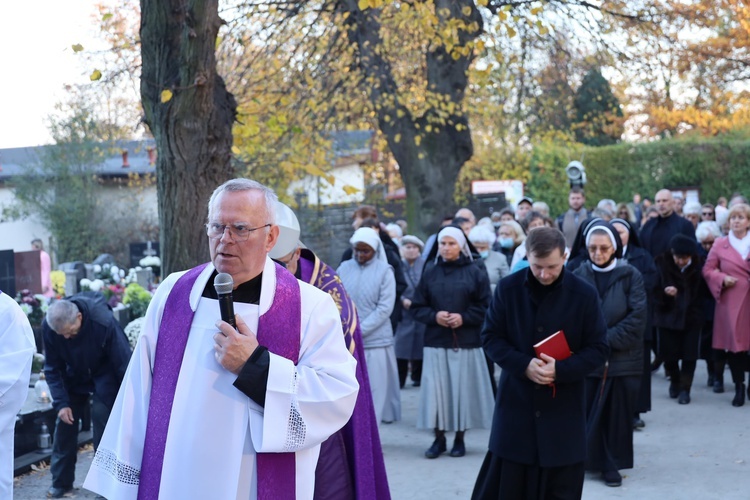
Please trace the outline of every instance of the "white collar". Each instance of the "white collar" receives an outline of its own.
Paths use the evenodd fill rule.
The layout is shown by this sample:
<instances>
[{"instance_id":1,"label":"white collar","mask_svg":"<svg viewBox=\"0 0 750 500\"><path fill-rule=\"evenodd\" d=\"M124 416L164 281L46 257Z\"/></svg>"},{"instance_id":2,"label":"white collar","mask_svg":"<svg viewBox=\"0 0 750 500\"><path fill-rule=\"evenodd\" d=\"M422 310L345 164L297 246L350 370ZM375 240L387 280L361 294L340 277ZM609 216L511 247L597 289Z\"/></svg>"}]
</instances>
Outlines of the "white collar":
<instances>
[{"instance_id":1,"label":"white collar","mask_svg":"<svg viewBox=\"0 0 750 500\"><path fill-rule=\"evenodd\" d=\"M274 261L266 256L263 272L263 278L261 282L261 289L259 305L259 315L263 314L269 310L273 302L276 288L276 274ZM193 311L196 311L204 290L207 285L210 278L215 269L212 263L209 263L197 278L190 294L190 306Z\"/></svg>"},{"instance_id":2,"label":"white collar","mask_svg":"<svg viewBox=\"0 0 750 500\"><path fill-rule=\"evenodd\" d=\"M601 268L597 266L592 262L591 261L591 266L593 270L594 271L603 273L608 272L612 270L616 267L618 260L616 257L611 264L604 268Z\"/></svg>"}]
</instances>

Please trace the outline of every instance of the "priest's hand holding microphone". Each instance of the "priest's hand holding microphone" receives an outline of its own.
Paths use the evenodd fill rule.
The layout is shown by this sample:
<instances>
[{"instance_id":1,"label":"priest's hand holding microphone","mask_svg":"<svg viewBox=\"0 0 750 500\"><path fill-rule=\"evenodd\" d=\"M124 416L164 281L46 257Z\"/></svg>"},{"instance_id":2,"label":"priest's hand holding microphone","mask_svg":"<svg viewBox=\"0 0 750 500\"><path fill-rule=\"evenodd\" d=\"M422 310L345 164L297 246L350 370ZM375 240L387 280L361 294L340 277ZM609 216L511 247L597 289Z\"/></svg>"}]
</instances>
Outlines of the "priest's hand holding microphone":
<instances>
[{"instance_id":1,"label":"priest's hand holding microphone","mask_svg":"<svg viewBox=\"0 0 750 500\"><path fill-rule=\"evenodd\" d=\"M217 321L216 326L221 331L214 335L216 360L226 369L237 375L258 346L257 337L249 328L240 316L235 316L232 297L233 281L231 275L224 273L219 273L214 280L214 284L218 297L222 321Z\"/></svg>"}]
</instances>

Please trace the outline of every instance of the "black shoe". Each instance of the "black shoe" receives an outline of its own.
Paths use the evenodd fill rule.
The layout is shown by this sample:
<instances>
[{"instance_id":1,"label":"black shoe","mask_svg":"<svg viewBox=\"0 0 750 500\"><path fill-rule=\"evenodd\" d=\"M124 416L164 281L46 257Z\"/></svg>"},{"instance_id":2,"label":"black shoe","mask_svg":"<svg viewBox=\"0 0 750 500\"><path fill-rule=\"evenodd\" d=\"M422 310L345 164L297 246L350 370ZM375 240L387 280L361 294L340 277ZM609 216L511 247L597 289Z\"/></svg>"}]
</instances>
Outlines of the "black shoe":
<instances>
[{"instance_id":1,"label":"black shoe","mask_svg":"<svg viewBox=\"0 0 750 500\"><path fill-rule=\"evenodd\" d=\"M437 458L439 455L447 451L447 446L445 436L441 439L437 437L431 446L424 454L426 458L431 459Z\"/></svg>"},{"instance_id":2,"label":"black shoe","mask_svg":"<svg viewBox=\"0 0 750 500\"><path fill-rule=\"evenodd\" d=\"M732 406L736 407L740 407L744 405L745 401L745 384L735 384L735 396L732 402Z\"/></svg>"},{"instance_id":3,"label":"black shoe","mask_svg":"<svg viewBox=\"0 0 750 500\"><path fill-rule=\"evenodd\" d=\"M669 396L671 399L675 399L678 397L679 393L679 389L676 385L670 384L669 389Z\"/></svg>"},{"instance_id":4,"label":"black shoe","mask_svg":"<svg viewBox=\"0 0 750 500\"><path fill-rule=\"evenodd\" d=\"M724 385L723 381L717 378L714 382L713 387L713 392L716 393L723 393L725 392Z\"/></svg>"},{"instance_id":5,"label":"black shoe","mask_svg":"<svg viewBox=\"0 0 750 500\"><path fill-rule=\"evenodd\" d=\"M465 445L463 441L454 441L454 444L452 449L450 452L450 456L453 457L463 457L465 454Z\"/></svg>"},{"instance_id":6,"label":"black shoe","mask_svg":"<svg viewBox=\"0 0 750 500\"><path fill-rule=\"evenodd\" d=\"M620 487L622 484L622 477L618 471L607 471L603 473L603 478L606 485L612 487Z\"/></svg>"},{"instance_id":7,"label":"black shoe","mask_svg":"<svg viewBox=\"0 0 750 500\"><path fill-rule=\"evenodd\" d=\"M73 491L73 487L66 488L50 487L47 493L47 498L60 498L64 497L68 493Z\"/></svg>"},{"instance_id":8,"label":"black shoe","mask_svg":"<svg viewBox=\"0 0 750 500\"><path fill-rule=\"evenodd\" d=\"M633 426L634 430L636 430L644 428L646 424L645 423L641 418L637 417L636 416L633 420Z\"/></svg>"},{"instance_id":9,"label":"black shoe","mask_svg":"<svg viewBox=\"0 0 750 500\"><path fill-rule=\"evenodd\" d=\"M683 390L679 392L678 401L678 403L682 405L689 404L691 400L690 396L688 391Z\"/></svg>"},{"instance_id":10,"label":"black shoe","mask_svg":"<svg viewBox=\"0 0 750 500\"><path fill-rule=\"evenodd\" d=\"M421 383L420 381L413 381L412 384L413 387L420 387Z\"/></svg>"}]
</instances>

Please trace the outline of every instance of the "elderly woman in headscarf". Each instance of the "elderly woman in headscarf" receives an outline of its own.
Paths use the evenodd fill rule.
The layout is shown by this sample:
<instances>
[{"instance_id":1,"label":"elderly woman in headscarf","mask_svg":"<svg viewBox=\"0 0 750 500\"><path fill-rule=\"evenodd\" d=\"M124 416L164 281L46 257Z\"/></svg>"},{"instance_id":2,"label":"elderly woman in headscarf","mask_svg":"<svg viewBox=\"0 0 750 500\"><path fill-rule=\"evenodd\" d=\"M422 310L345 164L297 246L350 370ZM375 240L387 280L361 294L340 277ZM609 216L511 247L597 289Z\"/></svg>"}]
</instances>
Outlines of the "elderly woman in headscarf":
<instances>
[{"instance_id":1,"label":"elderly woman in headscarf","mask_svg":"<svg viewBox=\"0 0 750 500\"><path fill-rule=\"evenodd\" d=\"M665 369L671 374L669 392L670 398L677 399L680 404L690 404L690 393L700 346L700 337L704 316L703 308L705 295L708 295L702 275L703 262L699 255L696 239L680 234L675 234L671 239L669 245L670 250L656 257L655 261L658 272L657 287L654 294L654 323L660 330L660 342L659 351L664 360Z\"/></svg>"},{"instance_id":2,"label":"elderly woman in headscarf","mask_svg":"<svg viewBox=\"0 0 750 500\"><path fill-rule=\"evenodd\" d=\"M405 277L408 285L401 298L402 315L395 334L395 351L397 360L400 388L404 387L411 363L411 379L414 386L418 387L421 383L423 348L424 324L415 320L411 307L414 292L420 280L424 267L425 261L421 253L425 245L417 236L407 235L402 238L402 265Z\"/></svg>"},{"instance_id":3,"label":"elderly woman in headscarf","mask_svg":"<svg viewBox=\"0 0 750 500\"><path fill-rule=\"evenodd\" d=\"M448 225L437 234L438 248L437 254L427 262L424 272L415 292L411 307L417 320L425 324L423 366L417 426L426 429L434 429L436 438L424 456L432 459L447 451L446 431L456 432L450 455L457 458L465 455L464 432L471 428L488 428L491 423L494 401L485 358L480 338L480 332L490 300L489 278L483 267L474 262L470 245L461 229Z\"/></svg>"},{"instance_id":4,"label":"elderly woman in headscarf","mask_svg":"<svg viewBox=\"0 0 750 500\"><path fill-rule=\"evenodd\" d=\"M643 367L643 334L647 314L646 295L641 275L638 270L621 260L621 242L617 232L607 221L595 221L587 230L585 241L589 259L573 272L597 289L607 326L607 339L610 346L610 354L607 368L593 372L586 380L588 408L587 436L588 444L587 469L601 472L606 485L615 487L623 484L619 470L633 468L633 416L640 386Z\"/></svg>"},{"instance_id":5,"label":"elderly woman in headscarf","mask_svg":"<svg viewBox=\"0 0 750 500\"><path fill-rule=\"evenodd\" d=\"M653 257L645 249L641 247L637 232L631 222L621 218L615 218L609 222L617 231L622 244L622 258L630 265L636 268L642 275L647 298L648 310L647 323L644 329L643 373L641 377L641 385L633 421L634 428L639 429L645 427L645 423L639 414L651 411L651 353L653 337L653 328L651 322L652 313L651 308L653 293L657 277L657 272Z\"/></svg>"},{"instance_id":6,"label":"elderly woman in headscarf","mask_svg":"<svg viewBox=\"0 0 750 500\"><path fill-rule=\"evenodd\" d=\"M397 367L393 343L393 331L390 320L396 293L395 279L392 267L388 264L383 245L377 232L370 227L359 227L350 239L354 258L343 262L336 270L344 286L357 308L364 347L366 364L371 386L374 408L377 420L389 423L400 419L401 413L400 392Z\"/></svg>"}]
</instances>

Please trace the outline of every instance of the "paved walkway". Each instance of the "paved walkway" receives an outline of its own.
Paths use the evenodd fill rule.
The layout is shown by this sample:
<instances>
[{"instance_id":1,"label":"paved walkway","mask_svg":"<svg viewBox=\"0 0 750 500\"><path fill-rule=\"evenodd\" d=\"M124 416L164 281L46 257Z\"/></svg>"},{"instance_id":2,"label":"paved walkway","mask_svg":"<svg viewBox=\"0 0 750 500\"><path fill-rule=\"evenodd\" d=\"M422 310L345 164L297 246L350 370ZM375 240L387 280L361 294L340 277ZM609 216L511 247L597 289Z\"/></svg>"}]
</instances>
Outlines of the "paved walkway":
<instances>
[{"instance_id":1,"label":"paved walkway","mask_svg":"<svg viewBox=\"0 0 750 500\"><path fill-rule=\"evenodd\" d=\"M715 394L705 386L705 364L699 362L691 404L683 406L667 397L667 382L661 371L653 376L652 385L654 410L643 417L648 426L635 434L635 469L624 471L623 487L609 488L594 474L587 475L583 498L587 500L614 498L673 500L696 499L747 500L750 496L750 404L740 408L732 408L733 385L728 382L726 394ZM485 452L489 434L486 430L468 431L466 435L467 455L461 459L444 455L434 460L425 459L422 454L434 439L430 432L417 430L414 426L417 412L418 389L408 386L402 392L403 420L389 425L381 424L381 435L393 500L423 500L468 499ZM50 482L49 472L44 470L16 478L16 499L43 499ZM94 453L89 449L80 452L75 485L80 487ZM76 490L74 498L96 498L91 492Z\"/></svg>"}]
</instances>

